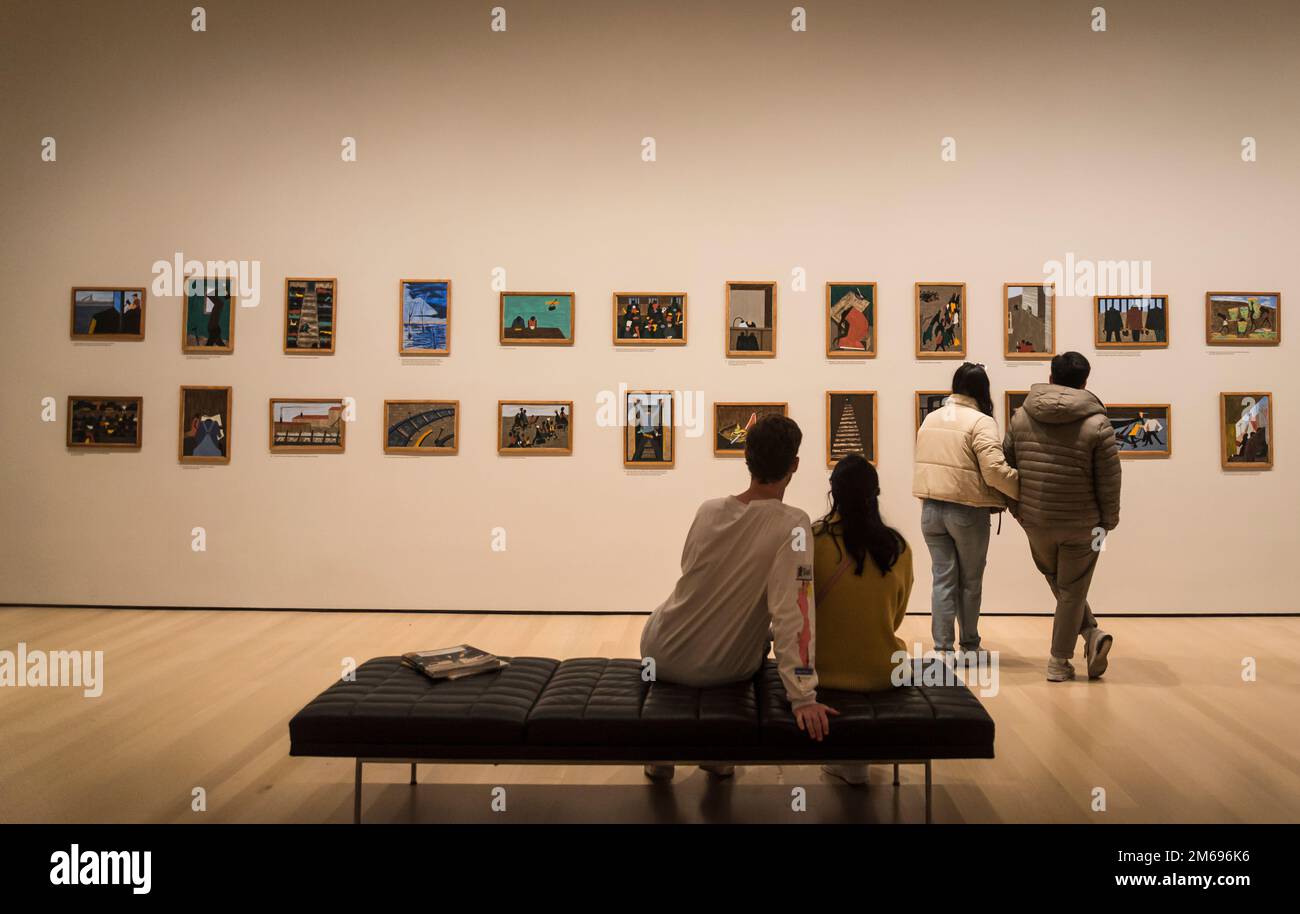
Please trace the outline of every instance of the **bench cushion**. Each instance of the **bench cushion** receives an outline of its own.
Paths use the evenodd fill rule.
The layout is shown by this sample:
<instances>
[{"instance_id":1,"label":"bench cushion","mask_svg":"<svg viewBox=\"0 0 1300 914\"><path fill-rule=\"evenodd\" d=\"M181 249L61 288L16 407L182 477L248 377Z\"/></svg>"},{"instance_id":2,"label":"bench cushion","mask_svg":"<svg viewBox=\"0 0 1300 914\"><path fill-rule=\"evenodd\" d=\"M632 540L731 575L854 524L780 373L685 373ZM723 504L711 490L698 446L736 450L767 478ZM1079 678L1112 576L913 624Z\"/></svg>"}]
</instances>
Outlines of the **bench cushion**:
<instances>
[{"instance_id":1,"label":"bench cushion","mask_svg":"<svg viewBox=\"0 0 1300 914\"><path fill-rule=\"evenodd\" d=\"M502 671L437 683L402 665L396 656L370 660L358 668L355 681L334 683L290 721L291 754L371 758L494 761L590 761L597 762L686 761L755 762L993 757L994 723L975 696L963 686L912 686L873 693L821 692L821 700L840 711L825 742L816 743L797 728L774 662L769 659L752 680L705 689L642 680L639 660L584 658L562 661L530 657L516 658Z\"/></svg>"}]
</instances>

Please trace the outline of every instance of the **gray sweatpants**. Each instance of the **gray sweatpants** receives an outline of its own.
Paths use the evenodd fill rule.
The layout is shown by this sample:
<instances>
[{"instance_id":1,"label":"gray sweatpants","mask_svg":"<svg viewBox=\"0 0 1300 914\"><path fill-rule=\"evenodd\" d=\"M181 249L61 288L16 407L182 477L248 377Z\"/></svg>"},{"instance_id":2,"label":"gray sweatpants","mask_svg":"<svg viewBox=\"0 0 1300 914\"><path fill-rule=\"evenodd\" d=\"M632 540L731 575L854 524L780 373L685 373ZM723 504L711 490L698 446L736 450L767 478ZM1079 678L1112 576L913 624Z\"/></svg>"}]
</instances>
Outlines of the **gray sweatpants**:
<instances>
[{"instance_id":1,"label":"gray sweatpants","mask_svg":"<svg viewBox=\"0 0 1300 914\"><path fill-rule=\"evenodd\" d=\"M1099 555L1094 546L1095 536L1090 529L1062 529L1024 527L1035 564L1046 579L1057 601L1052 635L1051 656L1067 660L1073 657L1079 636L1098 626L1086 598Z\"/></svg>"}]
</instances>

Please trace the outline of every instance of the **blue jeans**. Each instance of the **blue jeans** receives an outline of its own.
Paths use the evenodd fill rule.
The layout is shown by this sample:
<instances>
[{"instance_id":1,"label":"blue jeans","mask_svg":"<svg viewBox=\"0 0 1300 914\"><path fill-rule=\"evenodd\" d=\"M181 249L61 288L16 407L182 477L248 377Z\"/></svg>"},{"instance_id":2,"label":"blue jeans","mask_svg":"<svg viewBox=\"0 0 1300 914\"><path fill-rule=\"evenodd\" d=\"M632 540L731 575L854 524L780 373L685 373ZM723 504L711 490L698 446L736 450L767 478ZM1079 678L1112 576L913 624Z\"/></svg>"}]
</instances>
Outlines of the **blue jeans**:
<instances>
[{"instance_id":1,"label":"blue jeans","mask_svg":"<svg viewBox=\"0 0 1300 914\"><path fill-rule=\"evenodd\" d=\"M931 600L932 632L935 650L952 650L954 645L954 622L960 627L960 647L964 652L980 649L978 621L982 597L982 581L990 538L990 509L926 499L922 507L922 531L931 555L933 579Z\"/></svg>"}]
</instances>

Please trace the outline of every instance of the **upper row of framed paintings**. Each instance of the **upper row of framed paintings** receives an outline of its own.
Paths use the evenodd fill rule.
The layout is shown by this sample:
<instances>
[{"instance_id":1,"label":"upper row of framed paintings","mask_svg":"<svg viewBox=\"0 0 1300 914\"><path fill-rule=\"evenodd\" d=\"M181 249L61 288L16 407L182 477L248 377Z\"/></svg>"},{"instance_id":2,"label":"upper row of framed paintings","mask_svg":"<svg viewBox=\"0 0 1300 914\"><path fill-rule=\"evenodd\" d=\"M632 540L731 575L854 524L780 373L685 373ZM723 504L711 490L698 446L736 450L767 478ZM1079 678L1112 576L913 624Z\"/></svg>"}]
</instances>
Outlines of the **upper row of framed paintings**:
<instances>
[{"instance_id":1,"label":"upper row of framed paintings","mask_svg":"<svg viewBox=\"0 0 1300 914\"><path fill-rule=\"evenodd\" d=\"M575 336L576 295L572 292L504 292L499 293L499 342L503 345L573 345ZM1207 345L1248 346L1277 345L1281 338L1281 295L1276 292L1207 292L1205 307L1205 332ZM338 320L338 280L333 278L287 278L285 284L283 347L285 354L333 354ZM1169 346L1169 295L1093 296L1094 346L1098 349L1163 348ZM683 292L614 292L612 297L614 345L621 346L679 346L687 343L687 294ZM447 356L451 350L451 280L401 280L399 284L398 353L402 356ZM1056 354L1056 294L1052 283L1005 283L1003 295L1003 350L1007 359L1047 359ZM728 281L725 288L726 357L767 359L777 354L777 283L768 281ZM825 290L826 357L857 359L876 357L878 338L877 285L873 282L828 282ZM915 283L914 292L917 359L962 359L967 356L967 294L964 282ZM146 292L143 288L73 287L71 309L72 339L140 340L144 339ZM188 277L183 298L182 352L226 353L233 352L235 307L230 279Z\"/></svg>"}]
</instances>

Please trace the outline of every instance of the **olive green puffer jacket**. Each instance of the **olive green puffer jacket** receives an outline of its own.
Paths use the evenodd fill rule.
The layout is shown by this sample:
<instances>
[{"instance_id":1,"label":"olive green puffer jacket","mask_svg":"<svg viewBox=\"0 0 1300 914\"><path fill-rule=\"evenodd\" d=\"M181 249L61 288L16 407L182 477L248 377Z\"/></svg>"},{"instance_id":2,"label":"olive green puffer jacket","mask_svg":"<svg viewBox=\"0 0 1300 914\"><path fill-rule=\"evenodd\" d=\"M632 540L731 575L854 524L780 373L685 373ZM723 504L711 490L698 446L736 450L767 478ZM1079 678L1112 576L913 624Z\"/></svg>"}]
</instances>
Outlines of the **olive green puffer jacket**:
<instances>
[{"instance_id":1,"label":"olive green puffer jacket","mask_svg":"<svg viewBox=\"0 0 1300 914\"><path fill-rule=\"evenodd\" d=\"M1114 432L1100 399L1086 390L1042 383L1033 385L1022 407L1010 418L1003 448L1008 463L1019 470L1020 498L1011 510L1023 526L1072 529L1102 527L1111 531L1119 522L1121 467Z\"/></svg>"}]
</instances>

